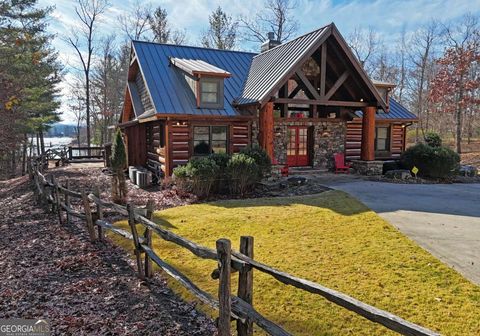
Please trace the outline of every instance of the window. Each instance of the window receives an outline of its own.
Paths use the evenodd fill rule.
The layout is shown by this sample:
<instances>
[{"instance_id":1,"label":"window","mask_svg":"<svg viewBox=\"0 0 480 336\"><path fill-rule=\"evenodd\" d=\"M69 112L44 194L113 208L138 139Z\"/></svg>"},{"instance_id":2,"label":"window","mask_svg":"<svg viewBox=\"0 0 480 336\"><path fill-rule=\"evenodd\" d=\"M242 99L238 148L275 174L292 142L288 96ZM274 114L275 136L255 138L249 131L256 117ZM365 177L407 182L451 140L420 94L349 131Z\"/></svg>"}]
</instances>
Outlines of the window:
<instances>
[{"instance_id":1,"label":"window","mask_svg":"<svg viewBox=\"0 0 480 336\"><path fill-rule=\"evenodd\" d=\"M199 81L199 108L223 108L223 78L212 78L202 77Z\"/></svg>"},{"instance_id":2,"label":"window","mask_svg":"<svg viewBox=\"0 0 480 336\"><path fill-rule=\"evenodd\" d=\"M390 127L376 127L375 148L376 151L390 151Z\"/></svg>"},{"instance_id":3,"label":"window","mask_svg":"<svg viewBox=\"0 0 480 336\"><path fill-rule=\"evenodd\" d=\"M204 103L208 103L217 104L218 102L218 83L216 82L208 82L204 81L201 85L201 102Z\"/></svg>"},{"instance_id":4,"label":"window","mask_svg":"<svg viewBox=\"0 0 480 336\"><path fill-rule=\"evenodd\" d=\"M228 133L227 126L194 126L193 143L194 148L193 151L194 155L207 155L213 153L227 153Z\"/></svg>"}]
</instances>

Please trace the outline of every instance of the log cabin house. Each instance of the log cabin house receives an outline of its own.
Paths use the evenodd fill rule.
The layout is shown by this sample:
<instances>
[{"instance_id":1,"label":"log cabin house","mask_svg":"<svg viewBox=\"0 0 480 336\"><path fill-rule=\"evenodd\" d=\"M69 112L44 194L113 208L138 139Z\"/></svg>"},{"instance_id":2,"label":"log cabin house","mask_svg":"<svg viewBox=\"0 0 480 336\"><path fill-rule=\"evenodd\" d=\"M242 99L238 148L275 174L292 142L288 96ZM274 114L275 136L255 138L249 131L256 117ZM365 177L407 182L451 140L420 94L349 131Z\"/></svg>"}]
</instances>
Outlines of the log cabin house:
<instances>
[{"instance_id":1,"label":"log cabin house","mask_svg":"<svg viewBox=\"0 0 480 336\"><path fill-rule=\"evenodd\" d=\"M406 127L417 120L415 116L388 95L395 85L373 81L368 77L334 24L326 26L282 44L274 40L271 33L259 54L247 52L220 50L196 47L133 41L123 112L119 124L125 137L129 165L141 165L160 170L167 176L171 175L174 167L185 164L193 157L221 152L237 153L250 144L258 144L266 150L275 164L287 164L292 167L310 166L316 169L331 169L333 165L333 153L344 152L347 159L366 163L398 157L405 148Z\"/></svg>"}]
</instances>

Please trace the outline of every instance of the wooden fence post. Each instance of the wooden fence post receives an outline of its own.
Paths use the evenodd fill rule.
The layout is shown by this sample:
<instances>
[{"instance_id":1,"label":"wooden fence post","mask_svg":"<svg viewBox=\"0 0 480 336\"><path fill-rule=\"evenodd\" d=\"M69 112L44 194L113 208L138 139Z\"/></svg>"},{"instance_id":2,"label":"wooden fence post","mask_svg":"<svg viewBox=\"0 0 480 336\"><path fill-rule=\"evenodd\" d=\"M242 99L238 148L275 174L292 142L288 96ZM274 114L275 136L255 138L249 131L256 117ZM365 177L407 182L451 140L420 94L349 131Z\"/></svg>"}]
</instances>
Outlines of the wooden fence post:
<instances>
[{"instance_id":1,"label":"wooden fence post","mask_svg":"<svg viewBox=\"0 0 480 336\"><path fill-rule=\"evenodd\" d=\"M238 290L237 295L241 299L252 306L253 300L253 270L250 266L239 270L238 286ZM240 240L240 253L241 253L253 259L254 242L254 238L251 236L242 236ZM251 320L247 319L244 324L241 320L237 320L237 330L238 336L253 336L253 323Z\"/></svg>"},{"instance_id":2,"label":"wooden fence post","mask_svg":"<svg viewBox=\"0 0 480 336\"><path fill-rule=\"evenodd\" d=\"M58 185L53 175L52 176L52 180L54 195L55 202L57 214L58 214L59 224L62 225L63 225L61 210L62 210L60 203L60 201Z\"/></svg>"},{"instance_id":3,"label":"wooden fence post","mask_svg":"<svg viewBox=\"0 0 480 336\"><path fill-rule=\"evenodd\" d=\"M152 264L152 262L150 258L146 252L145 255L145 277L150 279L153 275ZM148 247L152 248L152 232L150 228L146 226L144 233L144 237L145 243ZM147 209L146 218L150 220L152 219L154 208L154 201L150 199L147 203L146 208Z\"/></svg>"},{"instance_id":4,"label":"wooden fence post","mask_svg":"<svg viewBox=\"0 0 480 336\"><path fill-rule=\"evenodd\" d=\"M65 192L64 195L64 201L65 205L69 208L71 208L70 200L69 196L67 192ZM71 219L70 215L68 211L66 211L66 221L68 225L70 224L71 220ZM69 190L69 181L67 178L65 185L65 189Z\"/></svg>"},{"instance_id":5,"label":"wooden fence post","mask_svg":"<svg viewBox=\"0 0 480 336\"><path fill-rule=\"evenodd\" d=\"M231 242L227 239L220 239L216 241L216 246L218 258L218 265L220 271L219 280L219 292L218 290L219 306L218 331L218 336L230 336L231 334L231 283Z\"/></svg>"},{"instance_id":6,"label":"wooden fence post","mask_svg":"<svg viewBox=\"0 0 480 336\"><path fill-rule=\"evenodd\" d=\"M52 201L51 208L51 212L54 213L55 211L56 204L55 195L55 190L54 186L51 187L47 185ZM54 184L54 179L53 175L50 175L48 179L53 186Z\"/></svg>"},{"instance_id":7,"label":"wooden fence post","mask_svg":"<svg viewBox=\"0 0 480 336\"><path fill-rule=\"evenodd\" d=\"M84 211L86 216L86 224L89 235L91 242L95 242L95 234L93 225L93 221L92 214L90 206L90 202L85 191L82 191L81 193L84 207Z\"/></svg>"},{"instance_id":8,"label":"wooden fence post","mask_svg":"<svg viewBox=\"0 0 480 336\"><path fill-rule=\"evenodd\" d=\"M135 221L135 213L133 205L132 206L129 202L127 205L128 217L128 222L131 229L132 237L133 235L134 247L134 253L136 257L139 278L143 280L144 278L144 272L141 254L142 252L139 240L138 232L137 231Z\"/></svg>"},{"instance_id":9,"label":"wooden fence post","mask_svg":"<svg viewBox=\"0 0 480 336\"><path fill-rule=\"evenodd\" d=\"M96 212L97 214L96 219L102 220L103 218L103 211L102 207L100 203L96 203ZM97 225L98 233L98 239L99 241L103 241L104 239L104 232L103 228L99 225ZM99 199L100 199L100 192L98 186L95 186L93 194Z\"/></svg>"}]
</instances>

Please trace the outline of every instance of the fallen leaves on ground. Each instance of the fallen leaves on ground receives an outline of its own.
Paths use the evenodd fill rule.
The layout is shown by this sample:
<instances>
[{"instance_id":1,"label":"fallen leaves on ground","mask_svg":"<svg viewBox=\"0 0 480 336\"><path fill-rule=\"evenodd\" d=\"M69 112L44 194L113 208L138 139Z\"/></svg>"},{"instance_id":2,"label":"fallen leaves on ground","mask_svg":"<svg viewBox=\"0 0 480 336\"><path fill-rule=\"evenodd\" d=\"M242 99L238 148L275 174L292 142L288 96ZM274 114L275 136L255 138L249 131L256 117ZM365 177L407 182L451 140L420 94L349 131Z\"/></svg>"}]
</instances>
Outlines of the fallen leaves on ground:
<instances>
[{"instance_id":1,"label":"fallen leaves on ground","mask_svg":"<svg viewBox=\"0 0 480 336\"><path fill-rule=\"evenodd\" d=\"M59 226L57 215L48 213L36 205L29 181L26 177L0 182L0 285L0 318L41 318L50 321L54 335L76 334L96 335L214 335L215 330L212 320L197 311L194 304L184 302L172 293L158 273L151 281L143 282L137 278L132 264L125 251L107 242L90 244L83 222L75 222L70 225ZM97 178L96 182L105 185L109 179Z\"/></svg>"}]
</instances>

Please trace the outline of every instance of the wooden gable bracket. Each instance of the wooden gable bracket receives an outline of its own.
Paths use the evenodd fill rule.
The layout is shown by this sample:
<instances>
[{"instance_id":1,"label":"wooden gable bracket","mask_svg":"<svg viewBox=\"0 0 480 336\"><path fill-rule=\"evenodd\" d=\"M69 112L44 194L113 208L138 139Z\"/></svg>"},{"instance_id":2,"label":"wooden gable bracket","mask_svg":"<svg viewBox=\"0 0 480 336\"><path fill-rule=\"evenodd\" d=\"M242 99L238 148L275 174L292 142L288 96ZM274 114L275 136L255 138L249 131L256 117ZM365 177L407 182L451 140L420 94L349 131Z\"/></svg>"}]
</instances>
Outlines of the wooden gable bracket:
<instances>
[{"instance_id":1,"label":"wooden gable bracket","mask_svg":"<svg viewBox=\"0 0 480 336\"><path fill-rule=\"evenodd\" d=\"M300 82L304 85L307 90L315 100L319 100L322 98L321 97L305 75L301 70L297 70L295 73Z\"/></svg>"},{"instance_id":2,"label":"wooden gable bracket","mask_svg":"<svg viewBox=\"0 0 480 336\"><path fill-rule=\"evenodd\" d=\"M326 65L327 53L327 49L326 40L321 46L321 55L320 64L318 64L317 60L312 56L312 57L317 63L320 67L320 94L322 97L325 96L326 78Z\"/></svg>"},{"instance_id":3,"label":"wooden gable bracket","mask_svg":"<svg viewBox=\"0 0 480 336\"><path fill-rule=\"evenodd\" d=\"M301 89L301 85L298 85L298 82L297 85L293 91L289 94L288 98L290 98L290 99L295 97L299 92Z\"/></svg>"},{"instance_id":4,"label":"wooden gable bracket","mask_svg":"<svg viewBox=\"0 0 480 336\"><path fill-rule=\"evenodd\" d=\"M350 75L349 71L347 70L341 75L330 89L324 97L324 99L329 100L337 91L340 87Z\"/></svg>"}]
</instances>

